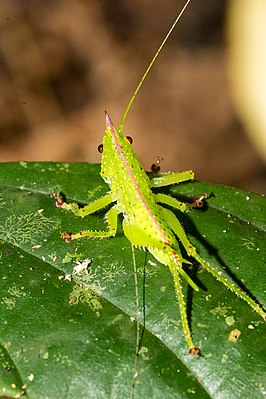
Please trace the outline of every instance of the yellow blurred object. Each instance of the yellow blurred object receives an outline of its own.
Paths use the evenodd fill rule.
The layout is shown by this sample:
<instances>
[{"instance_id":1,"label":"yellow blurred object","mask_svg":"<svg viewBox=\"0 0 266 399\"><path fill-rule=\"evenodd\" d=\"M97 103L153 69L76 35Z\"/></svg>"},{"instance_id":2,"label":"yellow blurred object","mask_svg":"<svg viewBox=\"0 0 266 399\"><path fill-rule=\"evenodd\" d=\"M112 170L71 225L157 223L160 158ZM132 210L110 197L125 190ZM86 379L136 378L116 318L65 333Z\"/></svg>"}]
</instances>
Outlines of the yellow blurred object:
<instances>
[{"instance_id":1,"label":"yellow blurred object","mask_svg":"<svg viewBox=\"0 0 266 399\"><path fill-rule=\"evenodd\" d=\"M230 77L233 97L237 111L252 141L258 152L266 162L266 0L232 0L229 2L228 25Z\"/></svg>"}]
</instances>

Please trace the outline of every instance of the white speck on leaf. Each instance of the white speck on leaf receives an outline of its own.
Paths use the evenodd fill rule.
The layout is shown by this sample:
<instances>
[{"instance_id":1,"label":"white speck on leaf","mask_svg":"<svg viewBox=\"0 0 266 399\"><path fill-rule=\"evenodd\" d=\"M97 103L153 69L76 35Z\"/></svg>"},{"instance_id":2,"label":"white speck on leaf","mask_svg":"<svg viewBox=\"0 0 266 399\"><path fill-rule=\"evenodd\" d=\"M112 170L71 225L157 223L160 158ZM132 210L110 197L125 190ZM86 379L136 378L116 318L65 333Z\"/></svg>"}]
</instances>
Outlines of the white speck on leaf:
<instances>
[{"instance_id":1,"label":"white speck on leaf","mask_svg":"<svg viewBox=\"0 0 266 399\"><path fill-rule=\"evenodd\" d=\"M40 244L32 246L32 249L38 249L42 247L42 246L43 245Z\"/></svg>"},{"instance_id":2,"label":"white speck on leaf","mask_svg":"<svg viewBox=\"0 0 266 399\"><path fill-rule=\"evenodd\" d=\"M35 376L34 375L32 372L28 377L27 377L29 381L33 381Z\"/></svg>"},{"instance_id":3,"label":"white speck on leaf","mask_svg":"<svg viewBox=\"0 0 266 399\"><path fill-rule=\"evenodd\" d=\"M83 271L87 270L88 267L91 263L91 259L86 259L81 262L78 261L74 267L73 270L73 275L81 273Z\"/></svg>"},{"instance_id":4,"label":"white speck on leaf","mask_svg":"<svg viewBox=\"0 0 266 399\"><path fill-rule=\"evenodd\" d=\"M248 327L250 329L255 329L255 327L251 324L249 324Z\"/></svg>"}]
</instances>

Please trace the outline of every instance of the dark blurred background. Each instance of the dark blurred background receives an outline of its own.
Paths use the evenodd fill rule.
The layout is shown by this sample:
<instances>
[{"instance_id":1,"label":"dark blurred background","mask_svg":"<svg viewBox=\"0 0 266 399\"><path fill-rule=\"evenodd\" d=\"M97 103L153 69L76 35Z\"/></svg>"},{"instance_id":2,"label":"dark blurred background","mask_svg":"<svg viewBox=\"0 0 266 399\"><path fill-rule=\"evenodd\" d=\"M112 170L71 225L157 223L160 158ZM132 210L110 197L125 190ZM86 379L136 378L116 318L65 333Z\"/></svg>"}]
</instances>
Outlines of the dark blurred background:
<instances>
[{"instance_id":1,"label":"dark blurred background","mask_svg":"<svg viewBox=\"0 0 266 399\"><path fill-rule=\"evenodd\" d=\"M183 0L75 0L0 0L0 161L36 160L77 161L100 162L100 154L96 151L104 132L104 110L108 111L114 123L118 126L126 105L147 65L183 4ZM180 171L193 168L198 180L227 184L261 193L266 192L265 165L248 138L234 108L230 93L227 60L227 44L225 29L228 1L220 0L193 0L186 11L142 88L128 116L124 132L133 137L135 150L147 171L158 156L164 159L161 163L162 170Z\"/></svg>"}]
</instances>

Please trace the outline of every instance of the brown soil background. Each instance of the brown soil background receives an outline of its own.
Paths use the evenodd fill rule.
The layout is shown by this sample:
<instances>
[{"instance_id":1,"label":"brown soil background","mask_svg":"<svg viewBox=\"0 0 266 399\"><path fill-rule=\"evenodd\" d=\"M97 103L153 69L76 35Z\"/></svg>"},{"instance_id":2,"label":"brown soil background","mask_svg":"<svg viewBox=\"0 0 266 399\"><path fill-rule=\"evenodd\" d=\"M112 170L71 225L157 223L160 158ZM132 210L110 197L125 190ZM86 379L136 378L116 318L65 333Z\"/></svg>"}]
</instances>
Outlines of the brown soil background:
<instances>
[{"instance_id":1,"label":"brown soil background","mask_svg":"<svg viewBox=\"0 0 266 399\"><path fill-rule=\"evenodd\" d=\"M104 110L108 111L115 125L119 123L126 105L146 67L184 2L179 0L136 0L132 2L124 0L24 0L0 0L0 161L37 160L101 162L96 148L101 142L104 131ZM265 165L256 153L237 117L231 98L228 76L228 45L225 35L227 2L222 0L196 0L191 3L153 68L129 114L124 132L133 137L135 151L147 171L158 157L163 158L161 165L163 170L180 171L193 168L198 180L227 184L261 193L266 193Z\"/></svg>"}]
</instances>

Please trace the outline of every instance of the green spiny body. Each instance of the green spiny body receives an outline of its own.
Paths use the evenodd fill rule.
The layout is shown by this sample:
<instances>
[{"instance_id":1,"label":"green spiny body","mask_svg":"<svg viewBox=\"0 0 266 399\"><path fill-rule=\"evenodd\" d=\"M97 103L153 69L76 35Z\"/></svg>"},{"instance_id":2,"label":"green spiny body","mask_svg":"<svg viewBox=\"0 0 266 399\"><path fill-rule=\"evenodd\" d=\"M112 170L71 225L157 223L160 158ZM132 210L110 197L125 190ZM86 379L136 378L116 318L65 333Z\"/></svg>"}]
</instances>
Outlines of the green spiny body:
<instances>
[{"instance_id":1,"label":"green spiny body","mask_svg":"<svg viewBox=\"0 0 266 399\"><path fill-rule=\"evenodd\" d=\"M192 171L162 174L150 179L141 166L129 142L128 138L124 137L121 131L114 128L108 114L106 114L106 132L103 141L101 171L101 175L110 188L109 193L83 208L79 208L76 203L68 204L58 197L57 205L73 212L78 216L84 217L112 203L115 203L106 214L108 226L106 231L85 230L74 234L65 232L61 235L67 242L84 237L97 237L101 238L115 236L117 229L117 217L119 213L123 213L123 229L125 235L133 245L146 249L160 262L169 267L172 275L180 311L184 334L191 355L196 356L201 352L193 343L186 313L186 308L180 278L180 274L190 284L193 289L199 289L183 269L183 264L190 263L182 257L179 247L178 241L182 244L188 256L192 257L216 278L237 295L243 299L259 314L265 319L266 315L265 311L242 290L222 275L199 255L188 239L180 223L173 212L158 204L165 204L183 212L191 209L195 204L190 205L183 203L172 197L164 194L156 194L152 192L152 187L160 187L193 179L194 175Z\"/></svg>"},{"instance_id":2,"label":"green spiny body","mask_svg":"<svg viewBox=\"0 0 266 399\"><path fill-rule=\"evenodd\" d=\"M116 202L116 208L118 212L123 214L123 226L124 232L131 242L137 246L146 247L152 252L153 245L164 250L168 246L169 248L176 249L176 240L171 230L160 216L160 208L150 187L150 180L140 164L134 152L128 139L123 137L123 135L112 126L109 116L106 113L106 121L107 125L106 134L103 141L103 148L101 168L101 175L111 189L112 201ZM164 253L163 251L160 261L166 264L168 263L163 261Z\"/></svg>"}]
</instances>

